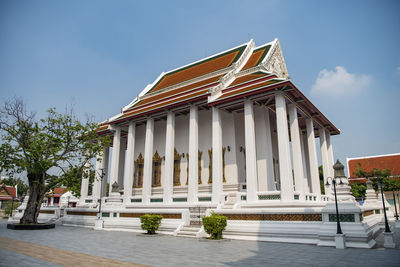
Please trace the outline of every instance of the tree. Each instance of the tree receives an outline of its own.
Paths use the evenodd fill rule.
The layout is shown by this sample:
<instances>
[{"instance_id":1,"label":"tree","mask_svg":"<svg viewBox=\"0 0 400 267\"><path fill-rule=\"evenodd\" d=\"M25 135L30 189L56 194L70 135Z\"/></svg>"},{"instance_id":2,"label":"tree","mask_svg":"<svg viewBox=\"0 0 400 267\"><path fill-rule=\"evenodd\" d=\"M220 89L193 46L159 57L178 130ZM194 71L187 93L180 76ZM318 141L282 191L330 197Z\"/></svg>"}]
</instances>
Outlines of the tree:
<instances>
[{"instance_id":1,"label":"tree","mask_svg":"<svg viewBox=\"0 0 400 267\"><path fill-rule=\"evenodd\" d=\"M83 123L76 119L71 109L64 114L60 114L53 108L48 109L46 117L35 121L35 114L27 111L21 99L16 98L5 102L3 108L0 109L0 129L3 141L0 147L0 168L6 171L10 175L26 171L29 185L29 199L24 214L19 223L36 223L42 201L46 192L61 184L65 179L64 175L53 175L58 169L60 174L65 174L72 168L84 169L85 163L102 151L104 146L108 144L110 138L98 136L96 132L97 125L88 119Z\"/></svg>"},{"instance_id":2,"label":"tree","mask_svg":"<svg viewBox=\"0 0 400 267\"><path fill-rule=\"evenodd\" d=\"M81 168L78 166L74 166L66 170L62 175L62 180L61 184L67 187L70 192L76 197L80 197L81 185L81 181L85 174L84 169L85 168ZM89 175L89 192L87 193L91 194L90 190L91 190L95 177L95 173L94 170L90 170Z\"/></svg>"},{"instance_id":3,"label":"tree","mask_svg":"<svg viewBox=\"0 0 400 267\"><path fill-rule=\"evenodd\" d=\"M392 177L391 174L391 170L389 169L381 169L373 168L372 171L368 172L363 169L360 162L359 164L358 162L358 167L356 168L356 172L352 174L358 177L363 177L368 179L371 178L382 178L383 180L384 187L383 188L384 191L399 190L400 190L400 177ZM374 189L378 192L378 183L377 179L372 179Z\"/></svg>"},{"instance_id":4,"label":"tree","mask_svg":"<svg viewBox=\"0 0 400 267\"><path fill-rule=\"evenodd\" d=\"M28 191L28 185L26 185L26 183L19 178L15 178L9 177L11 178L6 178L1 180L2 183L8 186L13 186L13 187L17 186L17 197L20 199L26 195Z\"/></svg>"}]
</instances>

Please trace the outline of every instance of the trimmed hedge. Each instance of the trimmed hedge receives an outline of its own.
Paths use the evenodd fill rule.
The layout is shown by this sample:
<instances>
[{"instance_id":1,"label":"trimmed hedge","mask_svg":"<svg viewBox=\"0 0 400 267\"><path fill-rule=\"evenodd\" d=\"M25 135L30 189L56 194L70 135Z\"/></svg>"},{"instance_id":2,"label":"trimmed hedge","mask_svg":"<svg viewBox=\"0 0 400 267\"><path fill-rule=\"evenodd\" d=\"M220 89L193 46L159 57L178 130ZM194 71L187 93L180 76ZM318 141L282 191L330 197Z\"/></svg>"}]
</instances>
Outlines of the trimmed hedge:
<instances>
[{"instance_id":1,"label":"trimmed hedge","mask_svg":"<svg viewBox=\"0 0 400 267\"><path fill-rule=\"evenodd\" d=\"M164 218L160 215L152 214L146 214L140 217L141 224L141 228L144 230L147 230L147 233L150 234L155 234L155 231L157 231L161 223L162 218Z\"/></svg>"},{"instance_id":2,"label":"trimmed hedge","mask_svg":"<svg viewBox=\"0 0 400 267\"><path fill-rule=\"evenodd\" d=\"M206 232L211 235L211 239L222 239L222 233L225 229L227 225L227 217L222 215L216 214L213 211L210 216L204 217L202 219L203 225Z\"/></svg>"}]
</instances>

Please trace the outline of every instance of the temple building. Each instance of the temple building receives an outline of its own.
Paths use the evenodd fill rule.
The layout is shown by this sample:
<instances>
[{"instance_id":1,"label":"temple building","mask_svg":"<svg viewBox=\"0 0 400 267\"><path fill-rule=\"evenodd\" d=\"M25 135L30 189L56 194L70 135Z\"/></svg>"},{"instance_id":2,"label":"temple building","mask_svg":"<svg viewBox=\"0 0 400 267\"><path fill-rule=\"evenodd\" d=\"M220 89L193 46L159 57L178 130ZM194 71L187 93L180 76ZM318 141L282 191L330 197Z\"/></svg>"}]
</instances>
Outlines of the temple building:
<instances>
[{"instance_id":1,"label":"temple building","mask_svg":"<svg viewBox=\"0 0 400 267\"><path fill-rule=\"evenodd\" d=\"M200 223L201 217L213 210L228 216L228 225L225 236L229 238L268 240L332 245L334 232L329 230L335 225L329 206L332 202L332 186L325 186L325 195L321 194L318 166L323 165L324 184L334 177L334 158L331 137L340 134L340 130L302 93L290 79L278 39L271 42L257 47L253 40L241 45L179 68L161 74L118 114L100 124L98 134L112 136L112 146L106 148L96 161L96 179L93 185L92 195L88 195L88 179L82 179L81 198L76 209L70 209L64 220L65 224L95 225L96 229L140 229L139 216L144 213L156 213L164 215L161 231L178 235L189 232L190 227ZM370 246L374 233L362 226L363 211L349 194L348 184L343 190L341 201L351 203L355 208L347 208L346 221L359 225L352 243L357 247ZM204 231L191 229L198 238ZM322 162L318 162L317 152L321 154ZM291 223L282 227L282 221Z\"/></svg>"}]
</instances>

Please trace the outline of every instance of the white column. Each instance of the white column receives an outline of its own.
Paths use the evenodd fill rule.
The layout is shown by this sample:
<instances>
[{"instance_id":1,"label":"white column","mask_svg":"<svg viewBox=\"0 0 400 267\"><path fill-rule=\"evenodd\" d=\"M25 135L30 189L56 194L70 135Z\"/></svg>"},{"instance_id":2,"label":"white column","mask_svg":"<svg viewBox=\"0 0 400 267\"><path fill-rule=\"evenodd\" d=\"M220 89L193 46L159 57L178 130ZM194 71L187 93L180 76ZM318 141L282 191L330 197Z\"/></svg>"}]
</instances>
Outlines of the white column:
<instances>
[{"instance_id":1,"label":"white column","mask_svg":"<svg viewBox=\"0 0 400 267\"><path fill-rule=\"evenodd\" d=\"M175 114L171 111L169 111L167 117L166 133L165 150L165 166L164 170L165 173L163 183L163 200L165 204L172 204L173 186L174 160L175 133Z\"/></svg>"},{"instance_id":2,"label":"white column","mask_svg":"<svg viewBox=\"0 0 400 267\"><path fill-rule=\"evenodd\" d=\"M221 119L221 115L219 109L215 107L212 107L212 150L213 148L212 157L212 203L217 204L222 201L223 189L222 178L223 172L222 167L222 136Z\"/></svg>"},{"instance_id":3,"label":"white column","mask_svg":"<svg viewBox=\"0 0 400 267\"><path fill-rule=\"evenodd\" d=\"M334 160L333 147L331 141L331 136L329 131L327 129L326 134L326 138L328 154L328 161L329 165L330 177L334 177L334 168L333 170Z\"/></svg>"},{"instance_id":4,"label":"white column","mask_svg":"<svg viewBox=\"0 0 400 267\"><path fill-rule=\"evenodd\" d=\"M112 156L111 163L111 168L110 179L109 192L111 195L112 187L113 183L116 182L118 183L119 165L120 156L121 140L121 128L117 127L116 128L114 133L113 142Z\"/></svg>"},{"instance_id":5,"label":"white column","mask_svg":"<svg viewBox=\"0 0 400 267\"><path fill-rule=\"evenodd\" d=\"M304 201L305 199L304 173L303 162L303 158L301 146L300 133L299 127L298 120L297 108L295 104L291 104L288 107L289 109L290 129L292 145L292 153L293 165L295 181L295 191L300 193L299 200Z\"/></svg>"},{"instance_id":6,"label":"white column","mask_svg":"<svg viewBox=\"0 0 400 267\"><path fill-rule=\"evenodd\" d=\"M127 145L126 158L126 162L124 180L124 203L126 204L130 204L130 198L132 195L133 178L134 174L134 157L135 139L135 135L136 123L134 122L130 122L129 125L128 134Z\"/></svg>"},{"instance_id":7,"label":"white column","mask_svg":"<svg viewBox=\"0 0 400 267\"><path fill-rule=\"evenodd\" d=\"M265 116L266 125L266 129L267 151L267 181L268 191L272 191L276 190L275 185L274 177L273 156L272 135L271 125L270 120L269 112L268 108L265 108L265 112L266 118Z\"/></svg>"},{"instance_id":8,"label":"white column","mask_svg":"<svg viewBox=\"0 0 400 267\"><path fill-rule=\"evenodd\" d=\"M275 189L274 173L273 164L273 153L271 135L271 129L269 113L268 109L264 106L254 106L254 111L255 121L254 121L256 133L256 142L257 146L256 149L257 165L258 187L257 185L258 191L274 191Z\"/></svg>"},{"instance_id":9,"label":"white column","mask_svg":"<svg viewBox=\"0 0 400 267\"><path fill-rule=\"evenodd\" d=\"M120 149L119 161L118 172L118 180L119 190L122 190L124 187L124 172L126 156L125 157L126 153L127 144L126 140L125 140L121 138Z\"/></svg>"},{"instance_id":10,"label":"white column","mask_svg":"<svg viewBox=\"0 0 400 267\"><path fill-rule=\"evenodd\" d=\"M311 179L311 191L312 193L320 195L321 194L319 177L318 166L318 162L316 149L315 138L314 128L312 119L306 119L307 138L309 157L309 164Z\"/></svg>"},{"instance_id":11,"label":"white column","mask_svg":"<svg viewBox=\"0 0 400 267\"><path fill-rule=\"evenodd\" d=\"M244 103L244 110L245 132L245 136L246 158L246 194L247 202L254 202L258 200L257 191L257 164L256 151L255 132L254 115L253 102L247 99Z\"/></svg>"},{"instance_id":12,"label":"white column","mask_svg":"<svg viewBox=\"0 0 400 267\"><path fill-rule=\"evenodd\" d=\"M144 157L143 181L142 194L142 203L146 204L150 203L151 190L152 182L152 163L153 149L154 141L153 143L154 131L154 119L152 118L148 118L146 124L145 148Z\"/></svg>"},{"instance_id":13,"label":"white column","mask_svg":"<svg viewBox=\"0 0 400 267\"><path fill-rule=\"evenodd\" d=\"M189 166L188 189L188 203L194 203L198 202L197 196L198 192L198 110L197 106L192 105L190 108L189 129Z\"/></svg>"},{"instance_id":14,"label":"white column","mask_svg":"<svg viewBox=\"0 0 400 267\"><path fill-rule=\"evenodd\" d=\"M81 205L85 204L85 200L88 196L89 177L90 167L90 162L89 160L85 163L84 167L82 180L81 185L81 192L80 201L79 201Z\"/></svg>"},{"instance_id":15,"label":"white column","mask_svg":"<svg viewBox=\"0 0 400 267\"><path fill-rule=\"evenodd\" d=\"M281 201L294 201L293 179L291 163L290 152L289 138L287 118L286 103L283 93L278 92L275 96L276 111L277 129L278 144L279 156L279 164L281 184Z\"/></svg>"},{"instance_id":16,"label":"white column","mask_svg":"<svg viewBox=\"0 0 400 267\"><path fill-rule=\"evenodd\" d=\"M330 173L328 154L327 145L325 133L325 129L324 128L320 128L319 130L320 144L321 154L323 171L324 181L324 185L327 181L328 177L331 177L331 171ZM331 187L327 186L325 186L325 193L326 195L330 195L332 193L331 191Z\"/></svg>"},{"instance_id":17,"label":"white column","mask_svg":"<svg viewBox=\"0 0 400 267\"><path fill-rule=\"evenodd\" d=\"M310 187L311 187L311 183L309 169L309 157L307 139L307 134L301 133L300 136L301 145L303 162L304 183L304 185L306 194L311 192Z\"/></svg>"},{"instance_id":18,"label":"white column","mask_svg":"<svg viewBox=\"0 0 400 267\"><path fill-rule=\"evenodd\" d=\"M107 182L109 174L108 168L109 162L109 147L105 147L107 148L104 148L103 153L101 164L101 169L103 170L104 174L104 176L102 182L102 187L104 188L100 189L101 198L102 197L106 196L107 192Z\"/></svg>"}]
</instances>

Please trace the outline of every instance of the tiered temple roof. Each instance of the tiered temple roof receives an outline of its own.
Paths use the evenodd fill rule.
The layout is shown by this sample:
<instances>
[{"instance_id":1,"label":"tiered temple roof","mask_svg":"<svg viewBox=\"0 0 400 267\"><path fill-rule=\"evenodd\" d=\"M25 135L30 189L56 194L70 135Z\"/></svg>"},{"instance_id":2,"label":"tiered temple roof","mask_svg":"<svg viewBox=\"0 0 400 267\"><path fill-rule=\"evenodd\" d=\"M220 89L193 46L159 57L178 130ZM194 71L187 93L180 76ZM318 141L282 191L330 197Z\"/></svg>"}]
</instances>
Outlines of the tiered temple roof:
<instances>
[{"instance_id":1,"label":"tiered temple roof","mask_svg":"<svg viewBox=\"0 0 400 267\"><path fill-rule=\"evenodd\" d=\"M305 117L313 117L316 124L327 128L333 135L341 133L296 87L289 78L286 66L278 40L276 39L271 42L255 48L253 40L247 43L193 63L162 74L151 84L146 87L132 102L122 109L121 113L102 123L99 128L99 133L108 133L111 124L125 125L129 120L157 113L180 106L186 106L191 103L201 103L210 106L214 105L223 106L229 111L239 111L244 108L241 100L246 97L253 97L262 104L268 105L273 111L274 107L274 100L269 99L275 90L282 90L286 92L286 97L296 103Z\"/></svg>"}]
</instances>

